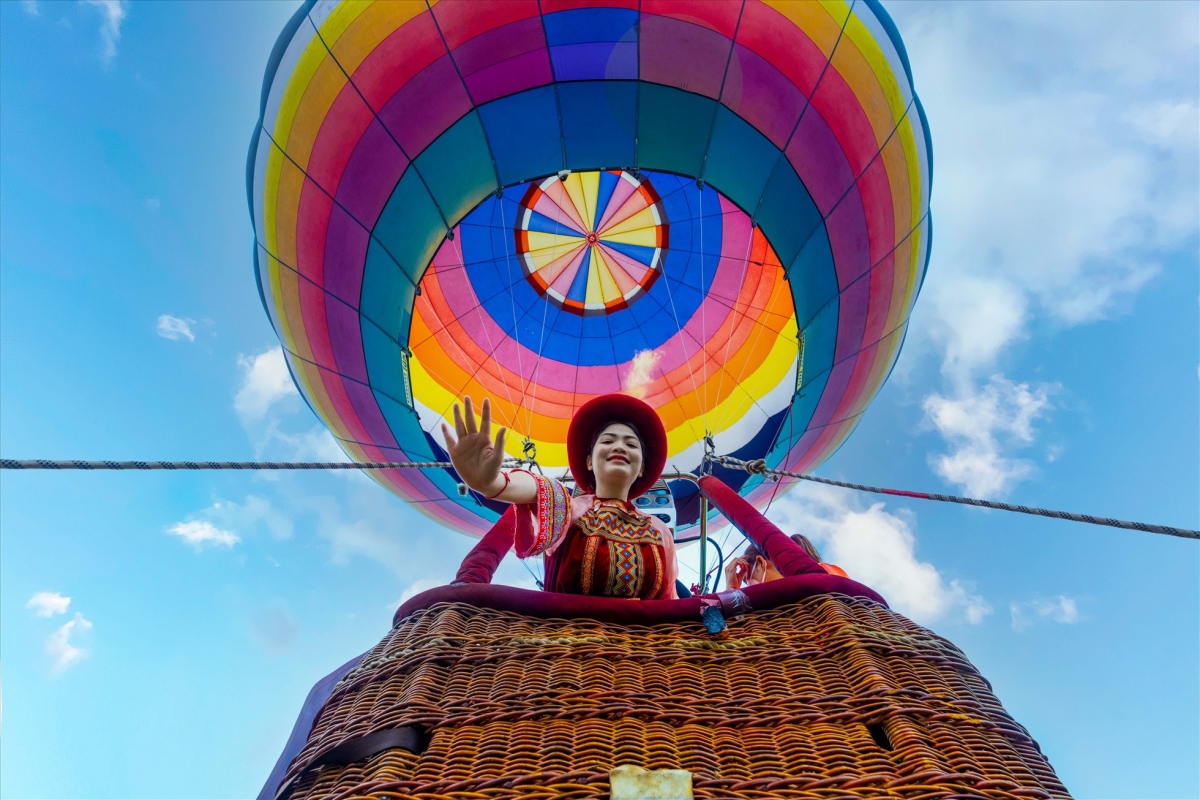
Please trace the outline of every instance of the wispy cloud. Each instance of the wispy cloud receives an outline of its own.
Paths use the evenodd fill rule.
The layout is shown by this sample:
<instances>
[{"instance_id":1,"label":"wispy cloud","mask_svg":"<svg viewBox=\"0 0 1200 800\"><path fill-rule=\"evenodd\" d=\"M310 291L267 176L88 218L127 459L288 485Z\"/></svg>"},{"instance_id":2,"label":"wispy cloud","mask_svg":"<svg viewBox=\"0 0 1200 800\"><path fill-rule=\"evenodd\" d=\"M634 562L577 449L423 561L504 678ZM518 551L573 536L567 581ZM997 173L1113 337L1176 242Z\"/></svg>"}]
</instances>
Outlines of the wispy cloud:
<instances>
[{"instance_id":1,"label":"wispy cloud","mask_svg":"<svg viewBox=\"0 0 1200 800\"><path fill-rule=\"evenodd\" d=\"M234 408L244 422L257 422L263 419L275 404L284 399L298 394L287 366L281 347L277 346L252 356L238 355L238 364L243 373L243 381L234 399Z\"/></svg>"},{"instance_id":2,"label":"wispy cloud","mask_svg":"<svg viewBox=\"0 0 1200 800\"><path fill-rule=\"evenodd\" d=\"M192 326L196 321L188 318L181 318L168 314L163 314L158 317L156 325L156 334L163 338L177 341L185 338L190 341L195 341L195 336Z\"/></svg>"},{"instance_id":3,"label":"wispy cloud","mask_svg":"<svg viewBox=\"0 0 1200 800\"><path fill-rule=\"evenodd\" d=\"M1003 495L1018 481L1029 476L1033 470L1032 462L1004 454L1012 448L1031 444L1035 437L1034 423L1051 409L1050 395L1057 387L1016 384L1000 375L993 375L988 383L981 387L969 384L950 397L935 393L926 398L923 405L928 419L949 445L949 452L930 456L930 462L937 474L950 483L961 486L969 495L992 499Z\"/></svg>"},{"instance_id":4,"label":"wispy cloud","mask_svg":"<svg viewBox=\"0 0 1200 800\"><path fill-rule=\"evenodd\" d=\"M179 537L198 550L208 545L230 547L240 542L240 537L234 532L216 527L213 523L206 520L193 520L177 523L166 528L168 534Z\"/></svg>"},{"instance_id":5,"label":"wispy cloud","mask_svg":"<svg viewBox=\"0 0 1200 800\"><path fill-rule=\"evenodd\" d=\"M116 58L121 35L121 27L128 14L129 5L128 0L83 0L86 5L97 9L102 14L102 23L100 29L100 33L103 45L102 57L105 63L110 63Z\"/></svg>"},{"instance_id":6,"label":"wispy cloud","mask_svg":"<svg viewBox=\"0 0 1200 800\"><path fill-rule=\"evenodd\" d=\"M49 636L46 642L46 651L52 660L52 673L61 674L70 667L86 657L87 651L73 642L73 637L85 634L93 628L93 624L77 612L72 620L65 623Z\"/></svg>"},{"instance_id":7,"label":"wispy cloud","mask_svg":"<svg viewBox=\"0 0 1200 800\"><path fill-rule=\"evenodd\" d=\"M313 418L301 403L293 402L299 395L291 376L281 347L277 346L251 356L239 355L237 362L243 377L234 398L234 408L259 457L263 457L270 449L276 458L293 460L348 461L347 457L330 432L321 424L313 425ZM361 474L348 472L350 479L361 479ZM268 481L275 477L262 474Z\"/></svg>"},{"instance_id":8,"label":"wispy cloud","mask_svg":"<svg viewBox=\"0 0 1200 800\"><path fill-rule=\"evenodd\" d=\"M201 514L234 530L251 530L261 525L276 539L282 540L291 538L294 531L293 523L290 517L271 503L267 498L249 494L241 504L226 500L219 500Z\"/></svg>"},{"instance_id":9,"label":"wispy cloud","mask_svg":"<svg viewBox=\"0 0 1200 800\"><path fill-rule=\"evenodd\" d=\"M1065 624L1073 624L1081 621L1077 601L1064 595L1058 595L1051 598L1038 598L1021 602L1010 603L1011 626L1014 631L1021 632L1040 621L1048 621Z\"/></svg>"},{"instance_id":10,"label":"wispy cloud","mask_svg":"<svg viewBox=\"0 0 1200 800\"><path fill-rule=\"evenodd\" d=\"M26 607L34 611L35 615L39 617L47 617L64 614L68 609L71 602L71 598L56 592L41 591L34 594L26 604Z\"/></svg>"},{"instance_id":11,"label":"wispy cloud","mask_svg":"<svg viewBox=\"0 0 1200 800\"><path fill-rule=\"evenodd\" d=\"M916 555L916 541L911 517L886 512L884 502L861 507L850 492L830 487L803 485L772 505L768 516L787 533L805 533L820 547L823 558L844 568L851 577L877 590L896 609L918 621L928 623L942 619L956 611L970 624L979 624L992 610L991 604L975 592L971 582L956 580L946 581L933 564L919 560Z\"/></svg>"},{"instance_id":12,"label":"wispy cloud","mask_svg":"<svg viewBox=\"0 0 1200 800\"><path fill-rule=\"evenodd\" d=\"M914 332L928 337L940 353L945 386L925 407L931 413L944 409L944 400L966 407L986 405L1002 358L1038 318L1057 326L1073 326L1125 313L1134 297L1158 272L1166 256L1195 240L1200 212L1195 132L1200 122L1195 89L1199 24L1196 4L1093 4L1085 21L1070 3L904 3L889 7L903 32L935 142L936 174L932 205L938 233ZM956 432L942 477L962 485L1012 485L1024 476L1019 469L956 470L952 457L963 451ZM1006 459L1006 448L1029 443L1020 436L966 453Z\"/></svg>"},{"instance_id":13,"label":"wispy cloud","mask_svg":"<svg viewBox=\"0 0 1200 800\"><path fill-rule=\"evenodd\" d=\"M32 16L38 16L40 12L37 0L21 0L21 6L26 13Z\"/></svg>"},{"instance_id":14,"label":"wispy cloud","mask_svg":"<svg viewBox=\"0 0 1200 800\"><path fill-rule=\"evenodd\" d=\"M389 605L389 609L393 611L413 597L423 592L445 584L445 582L434 579L425 578L413 582L407 587L396 602Z\"/></svg>"}]
</instances>

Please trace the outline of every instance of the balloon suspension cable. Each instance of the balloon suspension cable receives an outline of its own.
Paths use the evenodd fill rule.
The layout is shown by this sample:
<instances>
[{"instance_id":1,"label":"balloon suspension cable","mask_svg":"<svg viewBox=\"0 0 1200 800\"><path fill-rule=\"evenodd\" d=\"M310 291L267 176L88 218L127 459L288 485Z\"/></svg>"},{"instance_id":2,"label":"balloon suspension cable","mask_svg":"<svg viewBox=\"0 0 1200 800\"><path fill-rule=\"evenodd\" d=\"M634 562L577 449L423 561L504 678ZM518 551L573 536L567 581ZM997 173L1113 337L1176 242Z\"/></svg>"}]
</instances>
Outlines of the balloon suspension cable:
<instances>
[{"instance_id":1,"label":"balloon suspension cable","mask_svg":"<svg viewBox=\"0 0 1200 800\"><path fill-rule=\"evenodd\" d=\"M715 443L710 433L706 432L703 439L704 454L700 472L703 474L711 474L711 465L718 462Z\"/></svg>"},{"instance_id":2,"label":"balloon suspension cable","mask_svg":"<svg viewBox=\"0 0 1200 800\"><path fill-rule=\"evenodd\" d=\"M699 566L700 594L708 594L708 575L706 562L707 554L707 546L709 542L708 529L708 521L709 501L707 496L701 491L700 498L700 511L699 520L700 534L699 541L700 545Z\"/></svg>"},{"instance_id":3,"label":"balloon suspension cable","mask_svg":"<svg viewBox=\"0 0 1200 800\"><path fill-rule=\"evenodd\" d=\"M537 461L537 450L536 443L532 441L529 437L525 437L522 446L523 458L518 460L518 464L526 464L537 470L539 474L544 474L540 466Z\"/></svg>"},{"instance_id":4,"label":"balloon suspension cable","mask_svg":"<svg viewBox=\"0 0 1200 800\"><path fill-rule=\"evenodd\" d=\"M132 461L98 460L0 459L0 470L28 470L135 471L160 470L168 471L225 470L359 470L418 468L453 468L452 462L277 462L193 461ZM1184 538L1200 540L1200 530L1195 530L1101 517L957 496L897 490L838 481L769 468L763 460L746 461L729 456L713 456L710 460L725 467L741 469L774 481L786 477L872 493L960 504ZM707 539L707 502L702 494L700 525L702 539ZM527 462L521 459L506 459L503 467L514 468ZM688 474L670 474L663 477L695 480L695 476Z\"/></svg>"},{"instance_id":5,"label":"balloon suspension cable","mask_svg":"<svg viewBox=\"0 0 1200 800\"><path fill-rule=\"evenodd\" d=\"M720 584L722 578L725 561L725 557L722 549L717 543L713 537L708 537L707 543L716 549L718 557L718 561L715 567L711 570L709 574L715 574L715 578L712 584L713 591L716 591ZM704 579L706 586L708 582L708 575L704 575Z\"/></svg>"},{"instance_id":6,"label":"balloon suspension cable","mask_svg":"<svg viewBox=\"0 0 1200 800\"><path fill-rule=\"evenodd\" d=\"M742 469L752 474L762 475L768 480L777 482L781 477L785 477L871 493L959 504L1045 517L1198 540L1200 540L1200 530L1195 530L1081 514L1049 509L957 496L883 488L839 481L787 471L769 468L762 459L746 461L729 456L715 456L713 461L730 468Z\"/></svg>"}]
</instances>

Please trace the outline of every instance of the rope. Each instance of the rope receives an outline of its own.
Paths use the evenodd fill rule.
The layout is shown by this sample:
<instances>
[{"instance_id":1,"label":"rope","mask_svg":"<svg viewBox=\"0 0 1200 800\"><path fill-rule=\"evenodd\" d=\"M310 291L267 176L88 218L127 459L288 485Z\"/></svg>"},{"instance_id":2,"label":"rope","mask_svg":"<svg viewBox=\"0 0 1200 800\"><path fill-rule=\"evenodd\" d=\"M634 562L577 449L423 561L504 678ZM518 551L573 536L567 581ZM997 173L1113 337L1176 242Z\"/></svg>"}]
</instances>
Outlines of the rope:
<instances>
[{"instance_id":1,"label":"rope","mask_svg":"<svg viewBox=\"0 0 1200 800\"><path fill-rule=\"evenodd\" d=\"M763 460L746 461L728 456L720 456L713 459L718 463L731 468L739 468L753 474L778 477L782 476L865 492L967 505L1085 523L1200 540L1200 531L1068 512L964 497L882 488L850 483L768 468Z\"/></svg>"},{"instance_id":2,"label":"rope","mask_svg":"<svg viewBox=\"0 0 1200 800\"><path fill-rule=\"evenodd\" d=\"M1178 537L1200 540L1200 531L1068 512L964 497L883 488L839 481L768 468L763 460L745 461L729 456L717 456L711 460L724 466L774 478L785 477L871 493L952 503ZM0 459L0 470L167 470L323 470L429 468L452 468L452 462L226 462L204 461L104 461L35 459L30 460ZM525 462L515 459L505 462L505 467L512 467Z\"/></svg>"},{"instance_id":3,"label":"rope","mask_svg":"<svg viewBox=\"0 0 1200 800\"><path fill-rule=\"evenodd\" d=\"M30 460L0 459L0 469L11 470L234 470L337 470L360 469L427 468L451 468L452 462L226 462L204 461L120 461L52 460L38 459Z\"/></svg>"}]
</instances>

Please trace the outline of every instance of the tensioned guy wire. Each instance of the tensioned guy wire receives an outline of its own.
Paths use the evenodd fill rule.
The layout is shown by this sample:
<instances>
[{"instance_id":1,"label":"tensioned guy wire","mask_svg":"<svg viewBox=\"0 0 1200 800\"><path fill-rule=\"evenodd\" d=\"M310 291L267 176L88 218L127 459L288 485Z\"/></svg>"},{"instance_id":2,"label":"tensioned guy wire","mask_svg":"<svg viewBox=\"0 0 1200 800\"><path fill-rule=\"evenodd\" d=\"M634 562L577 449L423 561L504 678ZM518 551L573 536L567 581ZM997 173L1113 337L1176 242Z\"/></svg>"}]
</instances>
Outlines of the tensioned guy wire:
<instances>
[{"instance_id":1,"label":"tensioned guy wire","mask_svg":"<svg viewBox=\"0 0 1200 800\"><path fill-rule=\"evenodd\" d=\"M326 470L428 468L452 468L452 462L264 462L61 460L37 459L0 459L0 470L133 470L137 471L152 470L182 471L191 470ZM717 456L711 460L724 466L770 477L787 477L866 492L974 506L1098 525L1200 540L1200 531L1068 512L964 497L891 489L844 482L768 468L762 460L748 462L728 456ZM504 467L516 467L524 461L513 459L504 461Z\"/></svg>"}]
</instances>

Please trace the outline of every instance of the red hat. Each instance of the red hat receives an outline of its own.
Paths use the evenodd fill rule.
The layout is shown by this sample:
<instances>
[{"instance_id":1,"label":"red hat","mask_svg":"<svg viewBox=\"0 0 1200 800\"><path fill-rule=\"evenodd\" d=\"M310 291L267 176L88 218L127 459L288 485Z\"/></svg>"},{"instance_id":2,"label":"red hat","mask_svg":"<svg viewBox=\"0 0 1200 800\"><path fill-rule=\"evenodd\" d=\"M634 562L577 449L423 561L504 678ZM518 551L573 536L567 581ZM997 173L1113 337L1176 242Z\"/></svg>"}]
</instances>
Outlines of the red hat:
<instances>
[{"instance_id":1,"label":"red hat","mask_svg":"<svg viewBox=\"0 0 1200 800\"><path fill-rule=\"evenodd\" d=\"M653 408L645 402L625 394L614 393L594 397L576 411L568 427L567 446L569 465L577 486L588 493L595 490L593 473L587 468L587 459L600 426L615 422L632 423L640 434L643 450L643 474L633 482L629 494L630 501L646 492L660 477L666 462L667 438L663 423Z\"/></svg>"}]
</instances>

